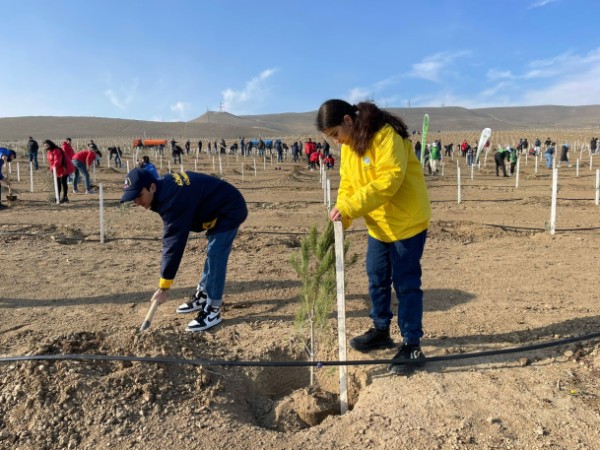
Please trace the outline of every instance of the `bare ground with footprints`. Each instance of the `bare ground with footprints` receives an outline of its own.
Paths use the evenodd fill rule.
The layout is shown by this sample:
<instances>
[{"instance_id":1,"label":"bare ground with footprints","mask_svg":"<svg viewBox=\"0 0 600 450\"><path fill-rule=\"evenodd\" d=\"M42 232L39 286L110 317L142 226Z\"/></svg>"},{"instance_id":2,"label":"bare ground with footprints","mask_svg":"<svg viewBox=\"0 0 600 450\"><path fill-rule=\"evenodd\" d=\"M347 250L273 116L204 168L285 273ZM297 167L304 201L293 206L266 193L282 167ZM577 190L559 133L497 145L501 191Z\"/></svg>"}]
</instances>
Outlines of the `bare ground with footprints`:
<instances>
[{"instance_id":1,"label":"bare ground with footprints","mask_svg":"<svg viewBox=\"0 0 600 450\"><path fill-rule=\"evenodd\" d=\"M339 416L337 367L318 368L315 385L310 387L308 367L197 366L114 361L23 361L0 363L0 449L92 449L297 448L482 449L505 448L600 449L599 340L587 340L571 344L510 354L432 362L408 378L389 375L381 364L349 366L349 413ZM34 173L35 192L30 192L27 172L14 185L18 200L0 214L0 356L79 354L178 358L223 361L306 361L304 342L294 325L300 282L288 260L311 225L324 226L326 210L318 172L288 161L279 166L259 159L255 177L253 160L229 155L223 158L223 177L240 188L248 203L250 216L241 229L230 258L222 325L205 333L187 333L184 328L190 317L174 314L177 305L188 298L196 284L205 250L205 236L192 234L169 301L160 307L149 331L138 333L159 276L161 221L155 213L118 204L125 169L98 167L95 185L102 184L105 204L105 243L100 243L98 195L72 195L70 204L52 204L44 170ZM582 163L578 177L575 167L559 169L556 234L550 235L551 171L540 165L536 175L532 158L522 161L520 179L495 177L491 158L473 176L459 157L462 176L461 204L457 203L456 159L447 158L443 176L427 176L433 216L423 261L425 306L423 350L429 358L534 345L599 332L600 207L594 204L595 168ZM345 234L360 261L346 273L347 327L349 338L369 328L367 282L363 264L367 231L360 220ZM320 360L329 361L337 359L335 313L321 341ZM396 352L393 348L366 355L349 350L350 360L388 359ZM202 154L197 170L217 174L210 158ZM337 170L329 172L334 198L339 177ZM193 170L193 160L186 159L184 168ZM392 334L399 344L398 329Z\"/></svg>"}]
</instances>

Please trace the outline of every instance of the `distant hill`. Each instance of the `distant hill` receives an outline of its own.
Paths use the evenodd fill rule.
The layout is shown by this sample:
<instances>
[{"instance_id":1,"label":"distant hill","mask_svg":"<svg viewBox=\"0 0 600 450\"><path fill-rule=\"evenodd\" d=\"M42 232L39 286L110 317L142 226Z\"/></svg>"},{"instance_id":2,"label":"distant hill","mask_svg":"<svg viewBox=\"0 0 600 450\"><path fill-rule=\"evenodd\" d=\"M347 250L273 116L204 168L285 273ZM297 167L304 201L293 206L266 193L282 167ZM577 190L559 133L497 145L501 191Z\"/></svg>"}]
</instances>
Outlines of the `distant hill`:
<instances>
[{"instance_id":1,"label":"distant hill","mask_svg":"<svg viewBox=\"0 0 600 450\"><path fill-rule=\"evenodd\" d=\"M238 116L225 112L209 112L188 122L159 122L93 117L47 117L43 116L0 118L0 142L26 139L30 134L38 139L50 138L61 139L68 136L74 138L134 137L191 138L222 138L255 137L314 136L319 134L314 125L316 112L267 114ZM410 130L420 130L425 112L430 115L430 131L480 130L488 126L494 130L547 129L574 129L599 127L600 123L600 105L575 107L546 105L540 106L471 109L456 107L420 108L388 108L389 112L402 116Z\"/></svg>"}]
</instances>

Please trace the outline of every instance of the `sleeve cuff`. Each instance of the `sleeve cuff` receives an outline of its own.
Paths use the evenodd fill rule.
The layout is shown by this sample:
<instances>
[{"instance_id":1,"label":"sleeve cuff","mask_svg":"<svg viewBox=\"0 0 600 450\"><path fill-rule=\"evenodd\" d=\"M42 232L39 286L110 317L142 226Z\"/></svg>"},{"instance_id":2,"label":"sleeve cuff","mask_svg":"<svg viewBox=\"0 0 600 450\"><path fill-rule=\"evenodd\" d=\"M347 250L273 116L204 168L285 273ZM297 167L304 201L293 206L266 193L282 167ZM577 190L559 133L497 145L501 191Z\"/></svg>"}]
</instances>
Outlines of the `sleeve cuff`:
<instances>
[{"instance_id":1,"label":"sleeve cuff","mask_svg":"<svg viewBox=\"0 0 600 450\"><path fill-rule=\"evenodd\" d=\"M169 280L162 278L160 278L159 284L159 288L162 289L169 289L172 285L173 284L173 280Z\"/></svg>"}]
</instances>

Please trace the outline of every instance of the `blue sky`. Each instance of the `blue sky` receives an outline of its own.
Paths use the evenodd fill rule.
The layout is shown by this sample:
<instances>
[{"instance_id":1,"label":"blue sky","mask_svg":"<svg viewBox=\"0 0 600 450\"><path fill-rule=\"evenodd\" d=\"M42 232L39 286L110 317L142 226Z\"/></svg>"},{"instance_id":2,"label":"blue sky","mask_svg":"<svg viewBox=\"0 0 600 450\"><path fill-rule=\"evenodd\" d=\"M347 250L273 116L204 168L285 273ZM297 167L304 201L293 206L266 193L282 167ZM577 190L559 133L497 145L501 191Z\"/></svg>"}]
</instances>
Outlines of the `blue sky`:
<instances>
[{"instance_id":1,"label":"blue sky","mask_svg":"<svg viewBox=\"0 0 600 450\"><path fill-rule=\"evenodd\" d=\"M313 111L328 98L341 98L354 102L369 99L384 107L457 106L472 108L499 106L600 104L600 0L235 0L0 0L3 22L0 38L0 117L39 115L108 117L161 121L188 121L208 111L223 110L237 115Z\"/></svg>"}]
</instances>

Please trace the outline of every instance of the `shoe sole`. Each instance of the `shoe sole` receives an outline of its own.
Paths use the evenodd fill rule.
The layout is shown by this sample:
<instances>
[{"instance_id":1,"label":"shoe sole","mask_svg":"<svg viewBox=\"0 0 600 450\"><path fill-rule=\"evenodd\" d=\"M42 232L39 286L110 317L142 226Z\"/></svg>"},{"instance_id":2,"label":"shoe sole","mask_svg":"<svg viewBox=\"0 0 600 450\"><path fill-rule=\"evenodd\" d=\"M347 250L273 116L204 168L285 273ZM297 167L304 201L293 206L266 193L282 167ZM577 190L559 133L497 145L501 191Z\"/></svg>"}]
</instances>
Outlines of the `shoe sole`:
<instances>
[{"instance_id":1,"label":"shoe sole","mask_svg":"<svg viewBox=\"0 0 600 450\"><path fill-rule=\"evenodd\" d=\"M192 327L188 326L186 327L186 331L193 332L198 332L207 330L221 323L222 321L221 317L210 324L203 327Z\"/></svg>"},{"instance_id":2,"label":"shoe sole","mask_svg":"<svg viewBox=\"0 0 600 450\"><path fill-rule=\"evenodd\" d=\"M398 375L408 376L412 374L417 370L423 367L425 363L423 360L422 362L402 365L398 365L390 364L387 369L388 373Z\"/></svg>"},{"instance_id":3,"label":"shoe sole","mask_svg":"<svg viewBox=\"0 0 600 450\"><path fill-rule=\"evenodd\" d=\"M183 310L178 309L177 308L176 313L181 314L185 314L193 312L202 310L204 308L205 304L204 304L199 307L191 309Z\"/></svg>"},{"instance_id":4,"label":"shoe sole","mask_svg":"<svg viewBox=\"0 0 600 450\"><path fill-rule=\"evenodd\" d=\"M350 347L355 350L364 353L366 353L373 350L380 349L386 349L393 348L397 345L391 340L389 342L375 345L374 346L358 347L354 344L351 339L350 343Z\"/></svg>"}]
</instances>

